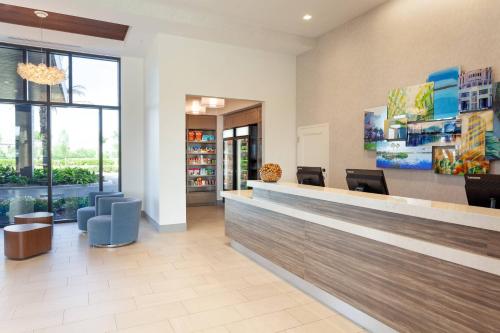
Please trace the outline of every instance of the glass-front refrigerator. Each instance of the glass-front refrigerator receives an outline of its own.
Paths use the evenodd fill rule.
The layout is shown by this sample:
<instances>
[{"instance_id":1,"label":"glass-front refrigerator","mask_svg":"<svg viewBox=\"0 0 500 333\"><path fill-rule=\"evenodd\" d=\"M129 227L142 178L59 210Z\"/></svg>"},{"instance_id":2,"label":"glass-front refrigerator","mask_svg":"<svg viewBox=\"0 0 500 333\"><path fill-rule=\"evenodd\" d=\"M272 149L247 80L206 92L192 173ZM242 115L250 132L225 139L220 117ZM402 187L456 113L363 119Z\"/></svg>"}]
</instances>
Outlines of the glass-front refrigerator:
<instances>
[{"instance_id":1,"label":"glass-front refrigerator","mask_svg":"<svg viewBox=\"0 0 500 333\"><path fill-rule=\"evenodd\" d=\"M234 129L223 130L223 190L233 190L234 186L234 165L233 161L234 157Z\"/></svg>"},{"instance_id":2,"label":"glass-front refrigerator","mask_svg":"<svg viewBox=\"0 0 500 333\"><path fill-rule=\"evenodd\" d=\"M240 127L224 131L224 190L243 190L248 188L247 183L248 180L254 180L258 179L258 170L260 166L260 161L259 157L261 156L260 150L261 148L260 141L258 137L258 130L255 124L250 126Z\"/></svg>"}]
</instances>

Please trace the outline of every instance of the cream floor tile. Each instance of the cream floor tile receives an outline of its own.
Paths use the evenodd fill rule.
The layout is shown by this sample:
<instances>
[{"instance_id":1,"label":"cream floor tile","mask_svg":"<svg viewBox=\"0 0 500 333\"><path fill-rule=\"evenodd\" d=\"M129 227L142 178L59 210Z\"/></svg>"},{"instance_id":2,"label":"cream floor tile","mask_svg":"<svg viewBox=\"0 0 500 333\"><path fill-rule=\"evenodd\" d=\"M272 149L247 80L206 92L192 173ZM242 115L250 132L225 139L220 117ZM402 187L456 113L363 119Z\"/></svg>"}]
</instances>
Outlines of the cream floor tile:
<instances>
[{"instance_id":1,"label":"cream floor tile","mask_svg":"<svg viewBox=\"0 0 500 333\"><path fill-rule=\"evenodd\" d=\"M18 294L12 293L7 294L9 295L0 296L0 306L8 306L13 307L17 305L24 304L28 304L32 302L41 301L44 299L45 290L40 290L25 292L23 290L19 290Z\"/></svg>"},{"instance_id":2,"label":"cream floor tile","mask_svg":"<svg viewBox=\"0 0 500 333\"><path fill-rule=\"evenodd\" d=\"M10 288L4 288L0 293L0 297L7 296L19 293L19 287L22 286L22 290L24 294L31 291L35 292L38 291L42 291L49 288L58 287L63 287L67 286L68 278L64 277L63 278L59 278L51 280L22 283L22 282L17 283Z\"/></svg>"},{"instance_id":3,"label":"cream floor tile","mask_svg":"<svg viewBox=\"0 0 500 333\"><path fill-rule=\"evenodd\" d=\"M236 304L242 303L247 301L247 299L237 292L233 291L228 291L230 292L226 292L199 297L183 301L183 303L187 310L191 313L195 313L214 309Z\"/></svg>"},{"instance_id":4,"label":"cream floor tile","mask_svg":"<svg viewBox=\"0 0 500 333\"><path fill-rule=\"evenodd\" d=\"M268 333L279 332L290 328L299 326L301 323L285 311L276 312L256 317L226 325L226 328L232 333Z\"/></svg>"},{"instance_id":5,"label":"cream floor tile","mask_svg":"<svg viewBox=\"0 0 500 333\"><path fill-rule=\"evenodd\" d=\"M286 311L303 324L314 322L323 319L327 318L336 314L336 313L325 306L319 303L315 302L287 309Z\"/></svg>"},{"instance_id":6,"label":"cream floor tile","mask_svg":"<svg viewBox=\"0 0 500 333\"><path fill-rule=\"evenodd\" d=\"M285 294L282 295L274 296L258 300L240 304L235 305L236 310L240 313L242 317L247 318L253 317L269 313L283 310L297 306L299 303L291 297Z\"/></svg>"},{"instance_id":7,"label":"cream floor tile","mask_svg":"<svg viewBox=\"0 0 500 333\"><path fill-rule=\"evenodd\" d=\"M253 287L249 283L244 280L240 278L240 279L236 278L236 279L224 281L225 282L218 282L205 284L193 287L196 293L200 296L205 296L224 292L231 291L238 291L246 288Z\"/></svg>"},{"instance_id":8,"label":"cream floor tile","mask_svg":"<svg viewBox=\"0 0 500 333\"><path fill-rule=\"evenodd\" d=\"M141 308L155 306L165 304L191 299L198 297L197 293L191 288L185 288L166 292L154 293L143 295L135 296L135 301L138 308Z\"/></svg>"},{"instance_id":9,"label":"cream floor tile","mask_svg":"<svg viewBox=\"0 0 500 333\"><path fill-rule=\"evenodd\" d=\"M93 304L110 301L142 296L152 294L152 290L149 283L137 285L131 288L110 288L98 291L89 292L88 299L89 304Z\"/></svg>"},{"instance_id":10,"label":"cream floor tile","mask_svg":"<svg viewBox=\"0 0 500 333\"><path fill-rule=\"evenodd\" d=\"M119 300L106 302L79 307L71 308L64 311L64 324L71 322L100 317L101 316L113 314L135 310L136 306L133 299L123 299Z\"/></svg>"},{"instance_id":11,"label":"cream floor tile","mask_svg":"<svg viewBox=\"0 0 500 333\"><path fill-rule=\"evenodd\" d=\"M34 333L90 333L88 332L97 333L104 333L114 331L116 330L115 320L113 315L109 315L107 316L99 317L62 325L36 330Z\"/></svg>"},{"instance_id":12,"label":"cream floor tile","mask_svg":"<svg viewBox=\"0 0 500 333\"><path fill-rule=\"evenodd\" d=\"M204 330L198 332L203 333L230 333L228 329L226 327L222 326L218 327L217 327Z\"/></svg>"},{"instance_id":13,"label":"cream floor tile","mask_svg":"<svg viewBox=\"0 0 500 333\"><path fill-rule=\"evenodd\" d=\"M180 302L173 302L175 303L164 304L128 312L122 313L116 315L116 321L118 329L123 329L135 326L164 321L171 318L183 316L187 314L187 311Z\"/></svg>"},{"instance_id":14,"label":"cream floor tile","mask_svg":"<svg viewBox=\"0 0 500 333\"><path fill-rule=\"evenodd\" d=\"M285 332L290 333L323 333L327 332L336 333L356 333L365 332L362 328L354 324L347 319L338 315L334 315L334 316L315 322L310 323L305 325L290 329Z\"/></svg>"},{"instance_id":15,"label":"cream floor tile","mask_svg":"<svg viewBox=\"0 0 500 333\"><path fill-rule=\"evenodd\" d=\"M207 284L207 280L202 276L192 276L194 277L176 278L168 278L164 281L160 282L154 282L150 284L154 292L166 292L180 289L185 288L199 286Z\"/></svg>"},{"instance_id":16,"label":"cream floor tile","mask_svg":"<svg viewBox=\"0 0 500 333\"><path fill-rule=\"evenodd\" d=\"M135 245L114 249L89 248L87 235L80 233L75 224L61 224L54 227L53 249L50 253L24 261L0 260L0 333L23 332L115 332L119 329L129 332L185 332L230 333L228 327L238 330L274 331L300 321L302 329L341 332L359 329L347 320L331 311L332 315L315 301L231 248L224 234L223 209L219 207L198 207L188 209L188 231L180 233L157 233L148 223L141 223L139 240ZM259 328L261 322L271 321L264 329ZM4 237L0 232L0 247Z\"/></svg>"},{"instance_id":17,"label":"cream floor tile","mask_svg":"<svg viewBox=\"0 0 500 333\"><path fill-rule=\"evenodd\" d=\"M24 304L16 306L13 318L28 318L32 316L37 315L49 314L55 312L64 310L70 308L88 305L88 295L84 294L80 294L67 297L38 302L33 302L29 304Z\"/></svg>"},{"instance_id":18,"label":"cream floor tile","mask_svg":"<svg viewBox=\"0 0 500 333\"><path fill-rule=\"evenodd\" d=\"M63 311L58 311L50 314L37 315L31 316L28 321L26 318L18 318L4 321L0 321L0 332L13 333L33 331L33 330L38 329L54 326L61 325L63 320Z\"/></svg>"},{"instance_id":19,"label":"cream floor tile","mask_svg":"<svg viewBox=\"0 0 500 333\"><path fill-rule=\"evenodd\" d=\"M176 333L194 332L213 328L241 320L242 316L232 307L222 308L198 313L171 319L170 322Z\"/></svg>"},{"instance_id":20,"label":"cream floor tile","mask_svg":"<svg viewBox=\"0 0 500 333\"><path fill-rule=\"evenodd\" d=\"M297 290L286 294L291 297L300 304L306 304L316 302L313 298L306 294L301 291Z\"/></svg>"},{"instance_id":21,"label":"cream floor tile","mask_svg":"<svg viewBox=\"0 0 500 333\"><path fill-rule=\"evenodd\" d=\"M249 283L253 285L258 285L275 282L279 282L282 280L281 279L267 272L257 272L257 273L243 277Z\"/></svg>"},{"instance_id":22,"label":"cream floor tile","mask_svg":"<svg viewBox=\"0 0 500 333\"><path fill-rule=\"evenodd\" d=\"M274 283L270 283L266 284L253 286L239 290L239 292L249 300L256 300L269 297L274 296L285 293L285 290L278 285L280 284Z\"/></svg>"},{"instance_id":23,"label":"cream floor tile","mask_svg":"<svg viewBox=\"0 0 500 333\"><path fill-rule=\"evenodd\" d=\"M131 327L126 329L118 330L117 333L174 333L174 331L168 320L163 321L150 324L146 324L138 326Z\"/></svg>"}]
</instances>

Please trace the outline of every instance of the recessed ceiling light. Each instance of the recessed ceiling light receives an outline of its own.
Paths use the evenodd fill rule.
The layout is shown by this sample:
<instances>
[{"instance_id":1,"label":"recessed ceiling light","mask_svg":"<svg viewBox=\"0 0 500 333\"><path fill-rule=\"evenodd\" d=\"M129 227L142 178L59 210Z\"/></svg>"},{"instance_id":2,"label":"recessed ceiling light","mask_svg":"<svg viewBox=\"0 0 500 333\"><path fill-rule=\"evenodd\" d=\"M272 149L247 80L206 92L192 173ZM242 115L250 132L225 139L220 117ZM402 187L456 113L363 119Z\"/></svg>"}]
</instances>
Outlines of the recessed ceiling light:
<instances>
[{"instance_id":1,"label":"recessed ceiling light","mask_svg":"<svg viewBox=\"0 0 500 333\"><path fill-rule=\"evenodd\" d=\"M303 20L308 21L312 19L312 15L308 14L306 14L303 16Z\"/></svg>"}]
</instances>

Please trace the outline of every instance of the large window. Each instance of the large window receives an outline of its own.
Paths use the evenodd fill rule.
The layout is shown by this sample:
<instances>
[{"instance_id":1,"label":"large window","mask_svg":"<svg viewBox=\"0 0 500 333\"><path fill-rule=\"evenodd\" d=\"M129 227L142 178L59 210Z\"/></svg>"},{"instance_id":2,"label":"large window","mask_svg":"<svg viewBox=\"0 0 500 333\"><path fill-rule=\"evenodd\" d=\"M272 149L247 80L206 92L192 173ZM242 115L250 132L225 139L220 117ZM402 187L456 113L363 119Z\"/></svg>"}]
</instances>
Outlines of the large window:
<instances>
[{"instance_id":1,"label":"large window","mask_svg":"<svg viewBox=\"0 0 500 333\"><path fill-rule=\"evenodd\" d=\"M54 211L56 221L71 221L76 219L76 209L88 205L88 192L100 190L120 191L120 91L119 87L120 59L78 54L52 50L44 51L16 46L0 44L0 226L12 223L15 215L39 211ZM17 63L24 61L35 63L48 63L66 71L66 79L61 84L49 87L24 81L16 74Z\"/></svg>"}]
</instances>

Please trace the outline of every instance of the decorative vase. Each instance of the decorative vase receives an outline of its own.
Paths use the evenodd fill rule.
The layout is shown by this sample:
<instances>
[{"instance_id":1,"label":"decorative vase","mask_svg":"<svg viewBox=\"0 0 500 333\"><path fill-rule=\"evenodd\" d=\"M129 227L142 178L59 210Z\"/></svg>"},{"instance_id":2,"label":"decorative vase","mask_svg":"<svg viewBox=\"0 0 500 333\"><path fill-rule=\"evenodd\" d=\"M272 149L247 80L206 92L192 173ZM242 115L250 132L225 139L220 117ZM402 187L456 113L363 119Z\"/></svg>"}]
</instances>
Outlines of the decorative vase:
<instances>
[{"instance_id":1,"label":"decorative vase","mask_svg":"<svg viewBox=\"0 0 500 333\"><path fill-rule=\"evenodd\" d=\"M259 170L261 180L265 182L275 182L279 181L282 175L282 171L281 167L277 164L273 163L266 163L261 167L260 172Z\"/></svg>"}]
</instances>

